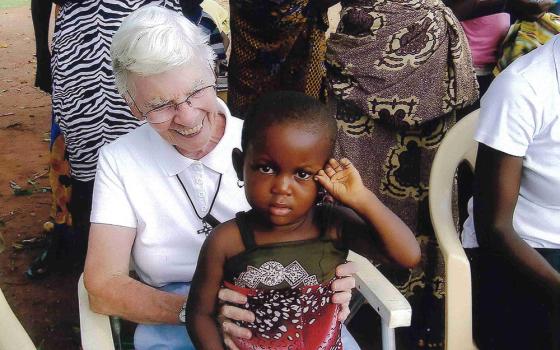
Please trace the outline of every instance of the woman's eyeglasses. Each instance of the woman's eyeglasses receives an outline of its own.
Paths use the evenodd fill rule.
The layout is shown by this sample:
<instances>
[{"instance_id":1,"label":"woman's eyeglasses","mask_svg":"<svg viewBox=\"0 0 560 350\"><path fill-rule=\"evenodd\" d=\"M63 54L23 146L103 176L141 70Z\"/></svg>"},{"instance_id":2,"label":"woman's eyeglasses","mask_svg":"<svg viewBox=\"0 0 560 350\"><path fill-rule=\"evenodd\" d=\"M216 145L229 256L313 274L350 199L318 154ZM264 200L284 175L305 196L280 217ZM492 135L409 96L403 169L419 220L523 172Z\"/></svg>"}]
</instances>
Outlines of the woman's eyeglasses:
<instances>
[{"instance_id":1,"label":"woman's eyeglasses","mask_svg":"<svg viewBox=\"0 0 560 350\"><path fill-rule=\"evenodd\" d=\"M145 113L141 111L129 91L127 92L135 107L141 113L143 118L152 124L157 124L166 122L173 118L181 105L186 104L190 107L196 108L201 106L198 101L207 93L209 88L216 88L216 84L211 84L202 87L194 91L181 102L170 102L154 108Z\"/></svg>"}]
</instances>

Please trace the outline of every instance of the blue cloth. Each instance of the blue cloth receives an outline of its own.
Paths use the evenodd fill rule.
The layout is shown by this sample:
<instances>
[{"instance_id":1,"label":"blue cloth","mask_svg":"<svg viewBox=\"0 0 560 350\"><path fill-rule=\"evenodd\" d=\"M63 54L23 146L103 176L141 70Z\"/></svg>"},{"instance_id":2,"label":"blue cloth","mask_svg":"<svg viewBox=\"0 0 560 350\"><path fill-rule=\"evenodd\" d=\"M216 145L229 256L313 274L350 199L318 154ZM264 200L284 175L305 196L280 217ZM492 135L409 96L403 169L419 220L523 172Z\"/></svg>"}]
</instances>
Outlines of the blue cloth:
<instances>
[{"instance_id":1,"label":"blue cloth","mask_svg":"<svg viewBox=\"0 0 560 350\"><path fill-rule=\"evenodd\" d=\"M56 123L54 114L55 113L51 114L51 123L50 140L49 147L52 148L52 146L56 138L62 133L60 128L58 124Z\"/></svg>"},{"instance_id":2,"label":"blue cloth","mask_svg":"<svg viewBox=\"0 0 560 350\"><path fill-rule=\"evenodd\" d=\"M134 345L136 350L196 350L188 335L184 325L155 324L138 324L134 337ZM190 283L172 283L159 288L161 290L182 295L187 295L190 288ZM359 350L360 348L344 325L341 334L343 346L344 350Z\"/></svg>"},{"instance_id":3,"label":"blue cloth","mask_svg":"<svg viewBox=\"0 0 560 350\"><path fill-rule=\"evenodd\" d=\"M155 324L138 324L134 337L134 345L136 350L196 350L188 335L185 325ZM190 288L190 283L171 283L158 289L165 291L186 296Z\"/></svg>"},{"instance_id":4,"label":"blue cloth","mask_svg":"<svg viewBox=\"0 0 560 350\"><path fill-rule=\"evenodd\" d=\"M341 337L343 348L345 350L360 350L360 347L352 336L347 329L345 325L342 326Z\"/></svg>"}]
</instances>

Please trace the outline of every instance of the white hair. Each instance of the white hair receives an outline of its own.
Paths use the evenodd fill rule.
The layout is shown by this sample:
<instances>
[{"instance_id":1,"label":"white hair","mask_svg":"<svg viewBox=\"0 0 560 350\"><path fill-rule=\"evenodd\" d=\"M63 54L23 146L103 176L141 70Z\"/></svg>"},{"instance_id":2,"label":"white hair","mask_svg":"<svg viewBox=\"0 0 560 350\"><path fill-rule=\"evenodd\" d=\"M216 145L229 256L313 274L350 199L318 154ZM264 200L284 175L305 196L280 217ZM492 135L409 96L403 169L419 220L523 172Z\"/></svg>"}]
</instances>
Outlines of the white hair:
<instances>
[{"instance_id":1,"label":"white hair","mask_svg":"<svg viewBox=\"0 0 560 350\"><path fill-rule=\"evenodd\" d=\"M128 73L133 73L144 76L148 76L165 72L183 65L191 63L195 60L203 64L208 64L213 70L214 66L215 54L209 45L208 38L200 29L179 13L156 5L146 5L135 11L125 18L120 27L114 35L110 49L116 87L123 96L128 88Z\"/></svg>"}]
</instances>

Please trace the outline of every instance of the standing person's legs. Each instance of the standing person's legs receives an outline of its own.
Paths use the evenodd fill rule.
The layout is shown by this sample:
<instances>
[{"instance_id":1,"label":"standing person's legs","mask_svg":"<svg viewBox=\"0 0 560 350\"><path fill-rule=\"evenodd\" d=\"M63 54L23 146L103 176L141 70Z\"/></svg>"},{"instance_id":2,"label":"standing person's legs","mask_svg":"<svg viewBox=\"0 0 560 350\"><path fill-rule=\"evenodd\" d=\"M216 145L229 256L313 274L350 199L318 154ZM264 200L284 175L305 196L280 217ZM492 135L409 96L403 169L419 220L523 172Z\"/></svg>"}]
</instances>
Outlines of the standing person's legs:
<instances>
[{"instance_id":1,"label":"standing person's legs","mask_svg":"<svg viewBox=\"0 0 560 350\"><path fill-rule=\"evenodd\" d=\"M34 279L42 277L52 270L65 270L75 268L81 272L85 261L89 233L91 206L94 180L84 182L72 179L70 175L70 166L66 152L64 138L54 120L51 132L53 136L50 154L50 171L49 178L52 191L52 204L51 213L55 226L50 235L47 249L38 256L30 266L26 273L29 278Z\"/></svg>"},{"instance_id":2,"label":"standing person's legs","mask_svg":"<svg viewBox=\"0 0 560 350\"><path fill-rule=\"evenodd\" d=\"M72 220L73 236L69 240L67 248L71 251L72 262L76 264L77 267L82 268L85 261L90 224L90 217L91 211L94 180L88 181L79 181L72 178L72 196L69 205L69 209L72 215Z\"/></svg>"},{"instance_id":3,"label":"standing person's legs","mask_svg":"<svg viewBox=\"0 0 560 350\"><path fill-rule=\"evenodd\" d=\"M73 236L72 227L72 217L69 211L68 206L72 193L70 170L70 166L66 149L65 140L53 116L51 124L51 141L49 155L49 183L51 188L52 196L51 211L50 215L54 225L53 230L47 234L47 247L31 264L25 274L29 279L35 279L43 277L53 270L58 270L67 267L66 261L68 261L69 251L65 244L67 238Z\"/></svg>"},{"instance_id":4,"label":"standing person's legs","mask_svg":"<svg viewBox=\"0 0 560 350\"><path fill-rule=\"evenodd\" d=\"M49 0L31 0L31 11L36 43L36 73L35 86L48 93L51 93L52 89L51 71L50 62L51 58L49 48L48 38L49 30L49 24L52 7L52 2Z\"/></svg>"}]
</instances>

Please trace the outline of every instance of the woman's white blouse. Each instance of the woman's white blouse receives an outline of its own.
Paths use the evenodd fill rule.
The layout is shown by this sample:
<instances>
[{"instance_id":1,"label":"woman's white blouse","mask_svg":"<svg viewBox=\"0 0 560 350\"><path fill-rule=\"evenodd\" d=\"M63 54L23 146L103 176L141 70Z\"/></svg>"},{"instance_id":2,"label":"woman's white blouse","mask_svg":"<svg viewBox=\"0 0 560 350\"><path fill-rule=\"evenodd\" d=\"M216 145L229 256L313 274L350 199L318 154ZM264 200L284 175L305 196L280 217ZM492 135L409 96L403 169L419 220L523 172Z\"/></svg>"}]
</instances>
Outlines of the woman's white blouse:
<instances>
[{"instance_id":1,"label":"woman's white blouse","mask_svg":"<svg viewBox=\"0 0 560 350\"><path fill-rule=\"evenodd\" d=\"M180 176L201 217L206 214L218 185L219 173L223 174L221 184L211 214L222 223L233 218L236 212L249 209L243 190L237 186L237 178L232 165L231 155L233 148L240 147L242 121L231 116L226 106L220 100L220 107L226 116L226 126L224 135L213 151L198 161L184 157L147 124L143 125L130 133L103 147L100 152L94 189L91 222L136 228L136 236L132 250L132 256L136 271L142 281L157 288L171 282L190 282L194 273L199 253L206 236L198 233L202 225L177 178Z\"/></svg>"}]
</instances>

